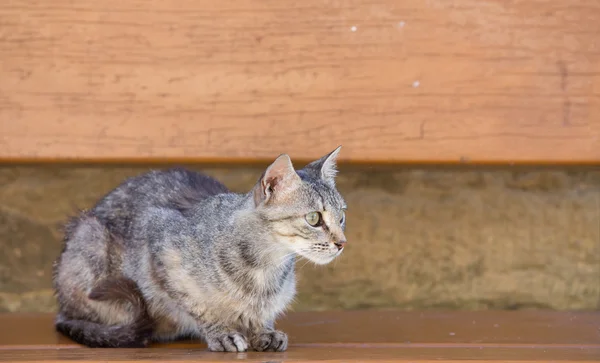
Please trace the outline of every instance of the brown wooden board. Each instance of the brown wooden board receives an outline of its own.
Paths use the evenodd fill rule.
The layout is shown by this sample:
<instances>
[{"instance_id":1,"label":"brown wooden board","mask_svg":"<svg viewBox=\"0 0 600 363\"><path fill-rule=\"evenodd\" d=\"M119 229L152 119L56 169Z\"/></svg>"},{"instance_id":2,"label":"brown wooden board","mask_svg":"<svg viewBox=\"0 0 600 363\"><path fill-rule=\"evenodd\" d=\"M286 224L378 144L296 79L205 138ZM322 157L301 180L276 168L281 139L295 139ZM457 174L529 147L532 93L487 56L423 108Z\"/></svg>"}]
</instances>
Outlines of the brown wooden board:
<instances>
[{"instance_id":1,"label":"brown wooden board","mask_svg":"<svg viewBox=\"0 0 600 363\"><path fill-rule=\"evenodd\" d=\"M508 312L405 312L383 311L344 311L340 312L305 312L291 313L278 321L278 328L289 333L290 347L286 353L262 353L250 352L242 354L209 353L203 343L196 341L185 341L168 344L157 344L143 350L93 350L81 347L53 330L52 314L0 314L0 361L90 361L94 360L149 361L234 361L247 359L253 361L395 361L399 362L445 360L498 361L589 361L600 360L600 312L579 313L522 311Z\"/></svg>"},{"instance_id":2,"label":"brown wooden board","mask_svg":"<svg viewBox=\"0 0 600 363\"><path fill-rule=\"evenodd\" d=\"M0 161L89 161L100 162L147 161L267 161L286 151L296 160L311 160L343 144L342 161L394 163L400 162L545 163L600 163L600 2L549 0L467 0L445 1L419 0L315 0L293 1L271 0L102 0L56 1L13 0L0 2Z\"/></svg>"},{"instance_id":3,"label":"brown wooden board","mask_svg":"<svg viewBox=\"0 0 600 363\"><path fill-rule=\"evenodd\" d=\"M386 363L390 362L407 363L459 362L482 363L517 362L521 363L538 362L548 363L553 362L599 362L600 348L553 348L541 349L497 348L491 347L481 348L454 348L450 347L428 348L419 347L411 348L360 346L355 345L347 347L290 347L288 351L281 353L214 353L201 349L81 349L54 349L0 350L0 362L43 362L47 363L62 362L182 362L265 362L327 362L332 363L353 362Z\"/></svg>"}]
</instances>

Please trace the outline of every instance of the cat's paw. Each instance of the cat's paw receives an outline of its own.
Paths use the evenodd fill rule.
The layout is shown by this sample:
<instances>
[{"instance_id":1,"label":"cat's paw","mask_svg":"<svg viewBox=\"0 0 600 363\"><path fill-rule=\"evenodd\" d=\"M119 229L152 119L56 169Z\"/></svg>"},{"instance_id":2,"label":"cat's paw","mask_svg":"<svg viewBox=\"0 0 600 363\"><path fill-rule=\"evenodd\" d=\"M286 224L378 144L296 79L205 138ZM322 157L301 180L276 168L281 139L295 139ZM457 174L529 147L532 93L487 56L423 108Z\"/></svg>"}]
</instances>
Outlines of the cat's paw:
<instances>
[{"instance_id":1,"label":"cat's paw","mask_svg":"<svg viewBox=\"0 0 600 363\"><path fill-rule=\"evenodd\" d=\"M288 341L288 336L284 332L280 331L269 331L271 332L266 332L256 335L251 341L251 347L255 350L260 352L265 351L269 351L282 352L287 349Z\"/></svg>"},{"instance_id":2,"label":"cat's paw","mask_svg":"<svg viewBox=\"0 0 600 363\"><path fill-rule=\"evenodd\" d=\"M235 332L223 334L207 337L208 350L215 352L244 352L248 350L249 345L247 340L245 336L239 333Z\"/></svg>"}]
</instances>

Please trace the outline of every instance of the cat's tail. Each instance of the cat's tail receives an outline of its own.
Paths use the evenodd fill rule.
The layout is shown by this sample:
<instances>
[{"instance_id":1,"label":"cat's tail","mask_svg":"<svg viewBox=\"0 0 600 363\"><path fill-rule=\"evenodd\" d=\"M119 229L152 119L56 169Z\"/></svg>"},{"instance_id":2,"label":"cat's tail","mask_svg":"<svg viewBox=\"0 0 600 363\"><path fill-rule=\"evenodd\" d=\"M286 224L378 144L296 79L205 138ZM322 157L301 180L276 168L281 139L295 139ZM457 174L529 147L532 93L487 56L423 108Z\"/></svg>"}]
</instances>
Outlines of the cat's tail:
<instances>
[{"instance_id":1,"label":"cat's tail","mask_svg":"<svg viewBox=\"0 0 600 363\"><path fill-rule=\"evenodd\" d=\"M146 347L150 342L153 331L153 323L148 313L145 301L135 282L126 278L121 277L117 278L109 278L102 281L89 293L88 298L95 301L113 303L130 303L134 319L129 323L117 325L108 325L88 320L70 319L63 313L58 314L55 324L57 330L78 343L93 348L137 348Z\"/></svg>"}]
</instances>

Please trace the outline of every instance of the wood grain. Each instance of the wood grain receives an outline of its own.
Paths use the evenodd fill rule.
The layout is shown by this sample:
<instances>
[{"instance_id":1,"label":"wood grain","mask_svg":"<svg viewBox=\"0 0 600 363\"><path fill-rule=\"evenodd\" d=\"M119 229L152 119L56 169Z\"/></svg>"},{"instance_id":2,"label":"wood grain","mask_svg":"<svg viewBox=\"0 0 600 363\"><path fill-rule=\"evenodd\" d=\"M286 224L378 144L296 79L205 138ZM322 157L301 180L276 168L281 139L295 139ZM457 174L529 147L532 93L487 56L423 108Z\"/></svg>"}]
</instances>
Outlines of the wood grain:
<instances>
[{"instance_id":1,"label":"wood grain","mask_svg":"<svg viewBox=\"0 0 600 363\"><path fill-rule=\"evenodd\" d=\"M344 363L351 362L384 363L443 363L488 363L511 362L527 363L532 362L558 362L565 363L574 362L597 363L600 356L600 348L559 348L537 349L499 348L421 348L365 347L353 346L355 347L291 347L287 352L279 353L214 353L201 349L93 349L53 349L49 348L21 350L0 350L0 362L43 362L47 363L70 362L179 362L183 363L202 362L313 362Z\"/></svg>"},{"instance_id":2,"label":"wood grain","mask_svg":"<svg viewBox=\"0 0 600 363\"><path fill-rule=\"evenodd\" d=\"M400 346L447 346L454 345L468 347L493 346L515 347L530 346L560 346L569 347L600 346L600 312L543 312L537 311L423 312L371 311L334 311L330 312L299 312L291 313L278 320L277 326L288 333L291 345L329 345L370 344ZM79 346L53 330L54 314L39 314L15 313L13 314L0 314L0 326L7 326L11 329L0 329L0 347L21 348L31 346L58 346L66 348L75 348ZM185 341L166 345L168 347L194 347L203 344L195 341Z\"/></svg>"},{"instance_id":3,"label":"wood grain","mask_svg":"<svg viewBox=\"0 0 600 363\"><path fill-rule=\"evenodd\" d=\"M477 312L406 312L384 311L345 311L341 312L315 312L291 313L277 322L278 328L287 332L290 339L290 349L284 353L263 353L249 352L242 354L209 353L203 343L196 341L184 341L167 344L155 344L148 349L102 350L91 350L76 344L54 331L52 323L54 316L50 314L0 314L0 361L30 362L37 361L53 362L68 361L76 362L103 361L158 361L204 362L249 361L344 362L353 361L376 362L407 362L460 361L481 362L506 361L535 362L540 361L598 361L600 357L600 312L594 312L487 311Z\"/></svg>"},{"instance_id":4,"label":"wood grain","mask_svg":"<svg viewBox=\"0 0 600 363\"><path fill-rule=\"evenodd\" d=\"M316 0L294 1L270 0L137 0L69 1L12 0L0 2L0 161L233 161L270 160L285 151L295 160L311 160L343 144L342 161L368 162L581 163L600 164L600 2L548 0L467 0L445 1L421 0Z\"/></svg>"}]
</instances>

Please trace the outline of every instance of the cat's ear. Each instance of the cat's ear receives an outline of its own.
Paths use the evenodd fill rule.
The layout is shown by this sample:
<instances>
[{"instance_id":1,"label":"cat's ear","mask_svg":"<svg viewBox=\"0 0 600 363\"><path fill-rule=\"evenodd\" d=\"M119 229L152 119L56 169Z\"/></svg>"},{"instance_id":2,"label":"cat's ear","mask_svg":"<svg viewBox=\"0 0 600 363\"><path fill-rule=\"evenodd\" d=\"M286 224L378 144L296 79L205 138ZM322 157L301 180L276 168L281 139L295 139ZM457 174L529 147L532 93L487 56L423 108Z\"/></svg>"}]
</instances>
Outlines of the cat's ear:
<instances>
[{"instance_id":1,"label":"cat's ear","mask_svg":"<svg viewBox=\"0 0 600 363\"><path fill-rule=\"evenodd\" d=\"M331 184L335 184L335 178L337 174L337 157L340 151L342 146L340 145L334 150L328 154L317 160L310 163L305 167L316 171L323 180Z\"/></svg>"},{"instance_id":2,"label":"cat's ear","mask_svg":"<svg viewBox=\"0 0 600 363\"><path fill-rule=\"evenodd\" d=\"M301 183L301 181L293 166L289 156L286 154L282 154L266 169L254 189L254 197L255 205L268 202L272 199L286 194L297 188Z\"/></svg>"}]
</instances>

